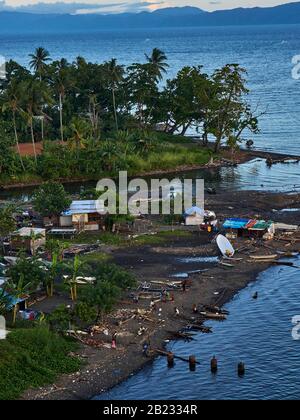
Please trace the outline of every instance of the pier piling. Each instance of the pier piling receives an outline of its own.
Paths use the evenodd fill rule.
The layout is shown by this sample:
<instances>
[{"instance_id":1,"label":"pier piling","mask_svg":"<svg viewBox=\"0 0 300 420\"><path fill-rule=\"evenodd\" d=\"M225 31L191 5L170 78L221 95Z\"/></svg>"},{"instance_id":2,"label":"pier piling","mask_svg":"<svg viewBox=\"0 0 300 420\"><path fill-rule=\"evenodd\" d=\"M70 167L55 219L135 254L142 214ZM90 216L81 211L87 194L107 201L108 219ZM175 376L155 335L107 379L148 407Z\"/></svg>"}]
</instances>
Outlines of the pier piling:
<instances>
[{"instance_id":1,"label":"pier piling","mask_svg":"<svg viewBox=\"0 0 300 420\"><path fill-rule=\"evenodd\" d=\"M217 373L218 369L218 361L214 355L211 361L211 372L215 374Z\"/></svg>"},{"instance_id":2,"label":"pier piling","mask_svg":"<svg viewBox=\"0 0 300 420\"><path fill-rule=\"evenodd\" d=\"M196 369L196 357L194 355L190 355L192 356L189 356L189 363L190 371L195 371Z\"/></svg>"},{"instance_id":3,"label":"pier piling","mask_svg":"<svg viewBox=\"0 0 300 420\"><path fill-rule=\"evenodd\" d=\"M245 375L245 364L242 362L241 361L238 365L238 374L241 378L242 377Z\"/></svg>"},{"instance_id":4,"label":"pier piling","mask_svg":"<svg viewBox=\"0 0 300 420\"><path fill-rule=\"evenodd\" d=\"M174 366L174 354L171 352L170 351L167 355L167 364L169 368L173 368Z\"/></svg>"}]
</instances>

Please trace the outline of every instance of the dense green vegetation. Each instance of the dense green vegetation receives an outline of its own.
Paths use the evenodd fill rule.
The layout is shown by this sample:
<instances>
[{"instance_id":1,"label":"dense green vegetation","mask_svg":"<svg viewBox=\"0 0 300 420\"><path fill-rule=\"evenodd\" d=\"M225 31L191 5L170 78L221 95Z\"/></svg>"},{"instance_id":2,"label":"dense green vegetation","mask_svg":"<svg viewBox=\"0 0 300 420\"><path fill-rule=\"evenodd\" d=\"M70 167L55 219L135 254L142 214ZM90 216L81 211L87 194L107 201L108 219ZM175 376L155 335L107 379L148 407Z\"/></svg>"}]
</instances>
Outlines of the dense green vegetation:
<instances>
[{"instance_id":1,"label":"dense green vegetation","mask_svg":"<svg viewBox=\"0 0 300 420\"><path fill-rule=\"evenodd\" d=\"M74 372L80 368L81 362L78 358L70 355L70 352L76 350L77 346L75 342L62 337L45 327L39 326L40 327L25 329L17 329L9 333L6 340L0 340L0 400L17 399L28 387L37 387L51 383L53 383L60 374Z\"/></svg>"},{"instance_id":2,"label":"dense green vegetation","mask_svg":"<svg viewBox=\"0 0 300 420\"><path fill-rule=\"evenodd\" d=\"M155 48L150 56L146 55L144 63L134 63L127 67L120 65L116 59L100 64L88 62L80 56L72 64L64 59L52 61L46 49L38 48L30 57L29 70L13 61L7 62L7 79L3 81L0 97L0 182L29 181L33 179L51 179L90 178L105 174L113 175L120 170L128 170L131 175L161 169L167 169L185 165L207 163L211 154L205 147L210 139L215 142L215 152L219 151L221 144L226 141L232 149L242 140L244 132L257 132L257 119L245 99L248 91L245 85L246 71L237 64L229 64L209 75L204 73L202 67L185 67L172 79L167 79L167 58L162 51ZM183 137L174 138L174 134L185 135L188 129L194 129L202 136L204 148L186 148L180 143L185 141ZM18 155L19 143L31 142L34 154L31 158ZM36 142L44 141L44 152L40 157L36 151Z\"/></svg>"}]
</instances>

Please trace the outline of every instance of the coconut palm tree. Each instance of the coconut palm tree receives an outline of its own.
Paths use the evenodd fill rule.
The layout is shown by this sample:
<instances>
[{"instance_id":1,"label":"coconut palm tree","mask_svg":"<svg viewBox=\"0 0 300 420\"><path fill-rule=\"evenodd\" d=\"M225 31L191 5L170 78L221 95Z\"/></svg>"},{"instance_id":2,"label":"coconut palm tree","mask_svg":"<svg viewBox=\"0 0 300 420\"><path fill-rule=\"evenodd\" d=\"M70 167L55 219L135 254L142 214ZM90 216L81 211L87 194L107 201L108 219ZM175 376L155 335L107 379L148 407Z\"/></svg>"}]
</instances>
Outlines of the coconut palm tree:
<instances>
[{"instance_id":1,"label":"coconut palm tree","mask_svg":"<svg viewBox=\"0 0 300 420\"><path fill-rule=\"evenodd\" d=\"M73 118L71 124L70 123L70 128L72 135L68 140L68 144L70 148L70 149L77 150L77 152L81 149L85 148L87 139L89 136L90 126L87 122L87 121L81 118L75 117L77 118Z\"/></svg>"},{"instance_id":2,"label":"coconut palm tree","mask_svg":"<svg viewBox=\"0 0 300 420\"><path fill-rule=\"evenodd\" d=\"M71 76L69 70L68 63L64 58L57 63L52 63L56 64L53 76L51 78L52 85L55 92L58 97L59 105L60 129L60 134L61 140L63 143L64 139L63 116L63 108L66 95L68 90L74 85L73 80Z\"/></svg>"},{"instance_id":3,"label":"coconut palm tree","mask_svg":"<svg viewBox=\"0 0 300 420\"><path fill-rule=\"evenodd\" d=\"M145 55L146 59L147 59L148 63L152 65L155 73L158 79L162 80L163 76L163 73L166 73L169 66L167 63L167 57L164 52L157 48L154 48L150 56L149 57L146 53Z\"/></svg>"},{"instance_id":4,"label":"coconut palm tree","mask_svg":"<svg viewBox=\"0 0 300 420\"><path fill-rule=\"evenodd\" d=\"M117 59L114 58L104 64L104 66L107 80L112 91L112 99L113 103L114 115L116 129L118 132L118 118L117 114L116 97L116 91L118 88L123 78L124 72L124 68L121 64L120 66L117 62Z\"/></svg>"},{"instance_id":5,"label":"coconut palm tree","mask_svg":"<svg viewBox=\"0 0 300 420\"><path fill-rule=\"evenodd\" d=\"M22 95L21 93L20 84L16 80L12 80L8 86L5 92L3 100L2 111L4 112L7 110L11 112L14 132L15 140L21 164L23 171L25 171L25 169L20 149L19 143L19 139L16 122L16 114L20 111L21 107L21 99Z\"/></svg>"},{"instance_id":6,"label":"coconut palm tree","mask_svg":"<svg viewBox=\"0 0 300 420\"><path fill-rule=\"evenodd\" d=\"M50 60L50 55L48 51L42 47L38 47L35 51L36 52L28 56L32 58L31 59L29 63L31 69L32 68L39 77L40 81L42 80L42 76L45 71L47 67L47 61L48 63L51 59Z\"/></svg>"},{"instance_id":7,"label":"coconut palm tree","mask_svg":"<svg viewBox=\"0 0 300 420\"><path fill-rule=\"evenodd\" d=\"M37 163L37 156L35 142L35 136L33 123L35 115L39 115L44 112L42 110L46 104L50 104L52 100L50 95L49 90L46 84L35 79L30 79L22 83L23 93L24 109L22 114L30 130L31 137L33 148L35 160Z\"/></svg>"}]
</instances>

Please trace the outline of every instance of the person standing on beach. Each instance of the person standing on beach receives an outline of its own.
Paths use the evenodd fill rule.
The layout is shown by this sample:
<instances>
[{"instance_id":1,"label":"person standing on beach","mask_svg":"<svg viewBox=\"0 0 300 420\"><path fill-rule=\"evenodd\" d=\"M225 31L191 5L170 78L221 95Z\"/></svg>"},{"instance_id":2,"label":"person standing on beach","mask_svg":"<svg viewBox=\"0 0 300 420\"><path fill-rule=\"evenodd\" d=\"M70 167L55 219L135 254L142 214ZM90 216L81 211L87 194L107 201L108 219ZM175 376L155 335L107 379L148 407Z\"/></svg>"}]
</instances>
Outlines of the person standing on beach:
<instances>
[{"instance_id":1,"label":"person standing on beach","mask_svg":"<svg viewBox=\"0 0 300 420\"><path fill-rule=\"evenodd\" d=\"M115 349L116 349L117 341L117 331L115 331L112 336L112 348Z\"/></svg>"}]
</instances>

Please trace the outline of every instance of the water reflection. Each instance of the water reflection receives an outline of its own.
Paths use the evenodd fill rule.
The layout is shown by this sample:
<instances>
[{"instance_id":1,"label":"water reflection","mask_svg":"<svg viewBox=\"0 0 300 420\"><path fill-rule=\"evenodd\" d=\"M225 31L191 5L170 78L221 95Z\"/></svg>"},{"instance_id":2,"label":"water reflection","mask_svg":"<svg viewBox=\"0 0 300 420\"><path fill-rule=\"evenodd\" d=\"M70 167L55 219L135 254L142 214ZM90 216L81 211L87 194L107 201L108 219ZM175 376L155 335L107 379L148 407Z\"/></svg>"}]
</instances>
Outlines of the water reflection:
<instances>
[{"instance_id":1,"label":"water reflection","mask_svg":"<svg viewBox=\"0 0 300 420\"><path fill-rule=\"evenodd\" d=\"M214 188L218 191L235 190L251 190L292 193L300 191L299 164L279 164L268 167L264 159L255 159L251 161L234 167L211 168L184 172L179 174L177 173L160 176L155 176L152 178L166 178L171 179L178 178L182 179L193 178L204 179L206 188ZM23 188L21 189L14 189L10 191L0 191L0 199L12 199L26 201L32 196L35 188ZM97 181L89 181L91 182L66 184L65 187L70 194L79 194L82 188L95 188ZM143 177L147 180L150 181L150 177Z\"/></svg>"}]
</instances>

